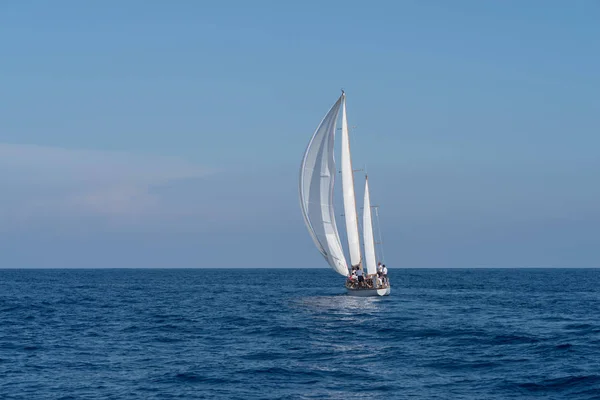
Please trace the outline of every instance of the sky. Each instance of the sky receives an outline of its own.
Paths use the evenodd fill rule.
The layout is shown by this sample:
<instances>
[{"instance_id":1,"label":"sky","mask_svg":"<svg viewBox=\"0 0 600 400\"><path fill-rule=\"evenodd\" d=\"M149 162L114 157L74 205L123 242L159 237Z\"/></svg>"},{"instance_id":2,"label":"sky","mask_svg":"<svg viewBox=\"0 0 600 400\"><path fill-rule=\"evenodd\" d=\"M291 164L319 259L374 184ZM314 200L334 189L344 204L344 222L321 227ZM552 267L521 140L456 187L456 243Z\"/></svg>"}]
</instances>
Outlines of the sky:
<instances>
[{"instance_id":1,"label":"sky","mask_svg":"<svg viewBox=\"0 0 600 400\"><path fill-rule=\"evenodd\" d=\"M326 267L303 223L298 200L298 171L304 150L318 123L345 88L354 166L368 170L372 203L379 204L386 264L390 267L600 267L600 3L594 0L571 2L555 0L480 1L476 0L332 1L127 1L7 0L0 2L0 268L177 267ZM362 174L357 172L357 200L362 203Z\"/></svg>"}]
</instances>

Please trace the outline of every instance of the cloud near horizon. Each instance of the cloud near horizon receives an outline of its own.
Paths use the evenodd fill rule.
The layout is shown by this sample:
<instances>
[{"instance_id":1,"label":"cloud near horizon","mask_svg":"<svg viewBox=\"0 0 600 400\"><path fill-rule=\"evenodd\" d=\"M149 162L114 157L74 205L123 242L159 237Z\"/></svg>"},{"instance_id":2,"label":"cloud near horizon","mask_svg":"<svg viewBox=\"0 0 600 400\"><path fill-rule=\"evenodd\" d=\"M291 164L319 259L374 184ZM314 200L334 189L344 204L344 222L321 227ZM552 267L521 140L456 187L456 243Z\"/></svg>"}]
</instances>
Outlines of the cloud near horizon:
<instances>
[{"instance_id":1,"label":"cloud near horizon","mask_svg":"<svg viewBox=\"0 0 600 400\"><path fill-rule=\"evenodd\" d=\"M13 222L51 215L67 216L84 215L133 217L160 212L161 199L155 188L176 181L203 178L215 172L213 169L179 159L112 151L105 151L0 143L0 183L4 193L0 198L0 221Z\"/></svg>"}]
</instances>

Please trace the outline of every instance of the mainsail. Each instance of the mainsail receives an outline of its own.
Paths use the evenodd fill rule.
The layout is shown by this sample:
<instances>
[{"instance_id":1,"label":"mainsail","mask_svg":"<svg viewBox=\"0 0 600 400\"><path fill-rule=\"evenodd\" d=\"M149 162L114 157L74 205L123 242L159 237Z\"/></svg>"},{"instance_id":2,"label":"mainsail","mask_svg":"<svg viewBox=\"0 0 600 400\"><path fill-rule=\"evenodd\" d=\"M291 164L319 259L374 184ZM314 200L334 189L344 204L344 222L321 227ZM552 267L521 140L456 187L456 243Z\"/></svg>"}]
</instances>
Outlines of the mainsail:
<instances>
[{"instance_id":1,"label":"mainsail","mask_svg":"<svg viewBox=\"0 0 600 400\"><path fill-rule=\"evenodd\" d=\"M377 271L374 239L373 235L372 220L370 198L368 180L366 177L365 182L364 204L363 219L363 236L367 274L375 274Z\"/></svg>"},{"instance_id":2,"label":"mainsail","mask_svg":"<svg viewBox=\"0 0 600 400\"><path fill-rule=\"evenodd\" d=\"M361 265L361 259L360 244L355 195L353 170L351 160L349 136L346 112L345 94L342 94L342 135L341 158L342 187L343 195L344 212L351 265L356 266Z\"/></svg>"},{"instance_id":3,"label":"mainsail","mask_svg":"<svg viewBox=\"0 0 600 400\"><path fill-rule=\"evenodd\" d=\"M305 152L301 165L299 191L301 207L307 228L317 247L332 268L343 276L348 276L348 266L344 256L338 231L335 220L335 215L333 203L333 196L334 182L336 170L334 156L334 136L340 108L344 98L343 93L321 122L312 137Z\"/></svg>"}]
</instances>

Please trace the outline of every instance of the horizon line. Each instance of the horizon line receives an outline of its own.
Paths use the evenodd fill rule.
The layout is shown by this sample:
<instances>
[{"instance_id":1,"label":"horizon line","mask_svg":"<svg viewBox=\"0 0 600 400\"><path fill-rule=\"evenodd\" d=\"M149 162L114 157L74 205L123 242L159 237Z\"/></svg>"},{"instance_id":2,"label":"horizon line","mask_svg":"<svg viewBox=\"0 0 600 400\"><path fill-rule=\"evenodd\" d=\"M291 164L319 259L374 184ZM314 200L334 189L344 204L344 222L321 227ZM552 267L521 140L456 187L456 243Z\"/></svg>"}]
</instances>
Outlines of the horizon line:
<instances>
[{"instance_id":1,"label":"horizon line","mask_svg":"<svg viewBox=\"0 0 600 400\"><path fill-rule=\"evenodd\" d=\"M0 271L5 270L214 270L218 269L225 270L287 270L318 269L327 270L331 268L327 267L219 267L207 266L205 267L0 267ZM521 266L515 267L510 267L388 267L389 269L406 270L471 270L475 269L479 270L508 269L568 269L572 270L577 269L600 269L600 266L579 267L564 267L542 266Z\"/></svg>"}]
</instances>

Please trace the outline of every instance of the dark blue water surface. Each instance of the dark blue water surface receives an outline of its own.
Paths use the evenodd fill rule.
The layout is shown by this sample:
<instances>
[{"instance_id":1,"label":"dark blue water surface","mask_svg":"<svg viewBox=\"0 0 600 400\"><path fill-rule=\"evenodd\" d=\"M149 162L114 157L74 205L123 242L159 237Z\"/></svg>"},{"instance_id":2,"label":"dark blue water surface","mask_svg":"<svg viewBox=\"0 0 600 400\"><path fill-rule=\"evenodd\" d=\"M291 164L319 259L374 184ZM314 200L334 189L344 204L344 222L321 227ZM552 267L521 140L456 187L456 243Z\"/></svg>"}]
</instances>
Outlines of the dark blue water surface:
<instances>
[{"instance_id":1,"label":"dark blue water surface","mask_svg":"<svg viewBox=\"0 0 600 400\"><path fill-rule=\"evenodd\" d=\"M343 278L328 270L0 270L0 398L5 399L254 399L370 398L377 399L525 399L529 398L600 399L600 270L513 269L497 270L391 270L392 296L385 298L352 298L343 294Z\"/></svg>"}]
</instances>

